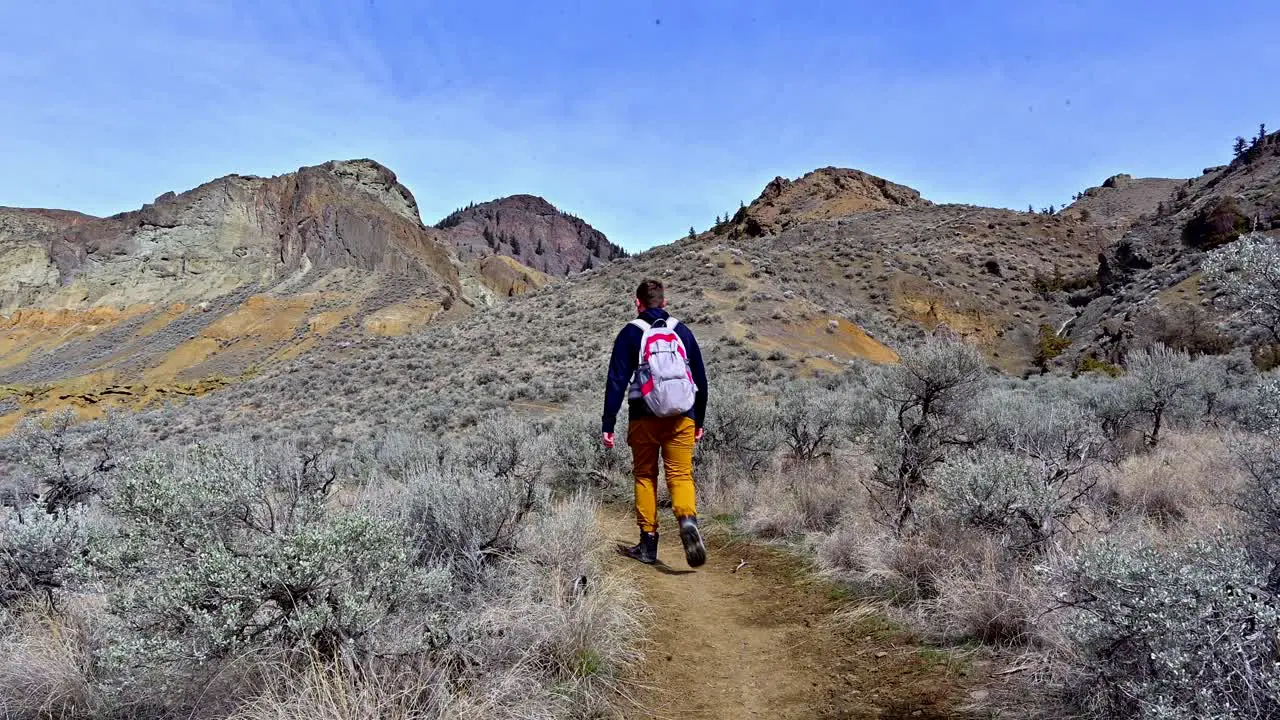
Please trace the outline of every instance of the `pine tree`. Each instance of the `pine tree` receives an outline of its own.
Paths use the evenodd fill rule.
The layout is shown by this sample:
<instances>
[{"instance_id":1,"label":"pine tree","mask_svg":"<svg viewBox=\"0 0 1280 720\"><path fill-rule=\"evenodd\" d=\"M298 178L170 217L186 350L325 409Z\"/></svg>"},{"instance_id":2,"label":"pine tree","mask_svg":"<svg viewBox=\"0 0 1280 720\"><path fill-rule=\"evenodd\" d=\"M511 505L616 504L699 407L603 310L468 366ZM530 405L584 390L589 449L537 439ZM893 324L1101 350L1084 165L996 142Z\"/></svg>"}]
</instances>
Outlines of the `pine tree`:
<instances>
[{"instance_id":1,"label":"pine tree","mask_svg":"<svg viewBox=\"0 0 1280 720\"><path fill-rule=\"evenodd\" d=\"M1261 143L1265 140L1267 132L1265 123L1260 123L1259 130L1258 143Z\"/></svg>"},{"instance_id":2,"label":"pine tree","mask_svg":"<svg viewBox=\"0 0 1280 720\"><path fill-rule=\"evenodd\" d=\"M1245 139L1241 136L1236 136L1233 148L1234 157L1239 158L1245 151L1247 143Z\"/></svg>"},{"instance_id":3,"label":"pine tree","mask_svg":"<svg viewBox=\"0 0 1280 720\"><path fill-rule=\"evenodd\" d=\"M691 226L689 230L689 235L687 236L691 239L697 238L696 237L696 233L695 229Z\"/></svg>"}]
</instances>

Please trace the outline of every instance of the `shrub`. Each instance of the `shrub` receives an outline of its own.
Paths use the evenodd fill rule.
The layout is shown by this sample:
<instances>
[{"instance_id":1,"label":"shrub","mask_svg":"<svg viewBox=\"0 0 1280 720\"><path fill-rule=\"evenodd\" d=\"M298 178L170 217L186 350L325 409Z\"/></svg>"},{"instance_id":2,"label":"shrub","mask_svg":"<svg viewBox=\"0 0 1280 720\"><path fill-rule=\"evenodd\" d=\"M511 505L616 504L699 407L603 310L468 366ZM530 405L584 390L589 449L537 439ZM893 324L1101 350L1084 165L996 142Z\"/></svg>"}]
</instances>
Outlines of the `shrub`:
<instances>
[{"instance_id":1,"label":"shrub","mask_svg":"<svg viewBox=\"0 0 1280 720\"><path fill-rule=\"evenodd\" d=\"M601 443L599 418L583 414L576 414L558 418L550 429L550 453L549 464L552 476L559 485L566 488L593 487L607 488L618 483L631 472L631 458L625 435L627 424L626 417L619 418L614 449L605 449Z\"/></svg>"},{"instance_id":2,"label":"shrub","mask_svg":"<svg viewBox=\"0 0 1280 720\"><path fill-rule=\"evenodd\" d=\"M1280 670L1276 663L1280 625L1280 597L1259 588L1261 577L1244 553L1220 541L1202 542L1165 552L1152 547L1131 549L1114 542L1103 542L1080 554L1068 581L1069 601L1079 613L1067 632L1078 647L1082 675L1075 694L1086 708L1105 717L1170 718L1271 718L1280 713Z\"/></svg>"},{"instance_id":3,"label":"shrub","mask_svg":"<svg viewBox=\"0 0 1280 720\"><path fill-rule=\"evenodd\" d=\"M1070 346L1071 342L1066 338L1062 337L1048 325L1040 325L1038 333L1033 361L1038 369L1042 372L1047 372L1049 362L1058 357Z\"/></svg>"},{"instance_id":4,"label":"shrub","mask_svg":"<svg viewBox=\"0 0 1280 720\"><path fill-rule=\"evenodd\" d=\"M971 415L972 435L984 445L1023 455L1031 459L1044 462L1071 475L1079 475L1095 463L1101 448L1102 439L1094 420L1083 405L1069 396L1056 395L1052 389L1040 388L1041 392L1030 392L1024 389L990 393Z\"/></svg>"},{"instance_id":5,"label":"shrub","mask_svg":"<svg viewBox=\"0 0 1280 720\"><path fill-rule=\"evenodd\" d=\"M907 531L887 536L871 534L863 540L856 550L844 550L848 554L857 553L857 559L864 571L862 580L868 585L869 590L895 604L909 606L938 596L940 579L956 569L978 567L991 544L991 538L981 531L955 524L937 516L924 514ZM854 558L845 558L843 562L848 563Z\"/></svg>"},{"instance_id":6,"label":"shrub","mask_svg":"<svg viewBox=\"0 0 1280 720\"><path fill-rule=\"evenodd\" d=\"M886 369L872 381L872 391L886 407L886 421L873 439L876 469L870 481L877 494L888 498L878 500L889 514L895 527L900 528L912 517L916 495L925 487L925 476L928 470L945 458L945 448L966 443L961 420L984 381L986 366L976 348L964 342L932 340L918 348L904 353L899 364Z\"/></svg>"},{"instance_id":7,"label":"shrub","mask_svg":"<svg viewBox=\"0 0 1280 720\"><path fill-rule=\"evenodd\" d=\"M1187 411L1191 419L1213 427L1224 427L1235 421L1242 419L1250 410L1247 406L1249 399L1248 387L1255 379L1248 357L1233 356L1203 356L1192 362L1195 381L1188 396Z\"/></svg>"},{"instance_id":8,"label":"shrub","mask_svg":"<svg viewBox=\"0 0 1280 720\"><path fill-rule=\"evenodd\" d=\"M1078 366L1077 372L1084 373L1094 372L1103 374L1112 377L1120 377L1123 373L1123 369L1118 366L1099 359L1095 356L1090 354L1082 357Z\"/></svg>"},{"instance_id":9,"label":"shrub","mask_svg":"<svg viewBox=\"0 0 1280 720\"><path fill-rule=\"evenodd\" d=\"M1048 603L1043 586L1033 572L1007 557L1003 550L993 544L982 545L977 563L958 563L941 571L934 581L936 595L922 603L917 612L929 628L933 628L943 641L956 643L975 642L998 646L1027 646L1042 643L1040 617Z\"/></svg>"},{"instance_id":10,"label":"shrub","mask_svg":"<svg viewBox=\"0 0 1280 720\"><path fill-rule=\"evenodd\" d=\"M938 512L942 515L999 536L1006 548L1021 552L1044 553L1069 518L1079 513L1096 480L1048 458L1033 458L1022 454L982 451L950 460L938 467L932 478Z\"/></svg>"},{"instance_id":11,"label":"shrub","mask_svg":"<svg viewBox=\"0 0 1280 720\"><path fill-rule=\"evenodd\" d=\"M774 415L774 421L791 458L804 463L812 462L820 457L831 455L839 436L840 409L837 395L808 382L796 381L786 385L779 398Z\"/></svg>"},{"instance_id":12,"label":"shrub","mask_svg":"<svg viewBox=\"0 0 1280 720\"><path fill-rule=\"evenodd\" d=\"M1055 266L1053 272L1050 276L1037 271L1034 275L1032 283L1034 289L1043 296L1047 297L1056 292L1073 292L1096 286L1098 282L1097 274L1083 274L1070 277L1063 276L1059 267Z\"/></svg>"},{"instance_id":13,"label":"shrub","mask_svg":"<svg viewBox=\"0 0 1280 720\"><path fill-rule=\"evenodd\" d=\"M1197 304L1182 303L1169 307L1153 307L1138 318L1135 334L1150 344L1158 343L1187 353L1194 357L1204 355L1221 355L1230 351L1234 344L1232 338L1217 329L1208 314Z\"/></svg>"},{"instance_id":14,"label":"shrub","mask_svg":"<svg viewBox=\"0 0 1280 720\"><path fill-rule=\"evenodd\" d=\"M1237 506L1246 520L1246 540L1256 559L1268 569L1268 588L1280 594L1280 433L1238 439L1237 458L1247 477L1247 483Z\"/></svg>"},{"instance_id":15,"label":"shrub","mask_svg":"<svg viewBox=\"0 0 1280 720\"><path fill-rule=\"evenodd\" d=\"M1186 353L1169 349L1161 345L1156 345L1148 349L1132 352L1127 356L1126 365L1128 372L1123 381L1123 389L1134 410L1148 418L1150 430L1144 432L1146 443L1150 448L1159 444L1161 430L1169 414L1178 409L1178 404L1186 402L1196 380L1196 374L1190 358Z\"/></svg>"},{"instance_id":16,"label":"shrub","mask_svg":"<svg viewBox=\"0 0 1280 720\"><path fill-rule=\"evenodd\" d=\"M515 553L523 521L537 509L545 507L549 500L547 491L536 476L501 475L456 463L447 463L412 474L408 481L394 492L389 500L392 507L382 512L398 515L409 532L414 562L419 565L453 565L456 572L471 577L477 576L490 561Z\"/></svg>"},{"instance_id":17,"label":"shrub","mask_svg":"<svg viewBox=\"0 0 1280 720\"><path fill-rule=\"evenodd\" d=\"M329 657L358 656L367 651L385 621L415 599L428 594L440 584L411 563L412 552L401 526L359 511L333 512L327 507L336 477L320 457L268 458L263 453L210 444L167 456L153 455L135 464L113 485L105 503L119 524L91 540L89 561L96 574L108 583L108 604L130 637L113 645L106 661L123 667L197 663L264 648L306 651Z\"/></svg>"},{"instance_id":18,"label":"shrub","mask_svg":"<svg viewBox=\"0 0 1280 720\"><path fill-rule=\"evenodd\" d=\"M85 509L77 508L50 514L42 503L36 502L13 508L0 508L0 609L25 598L40 596L47 600L50 606L54 605L56 591L63 587L72 561L78 558L87 545L88 529Z\"/></svg>"},{"instance_id":19,"label":"shrub","mask_svg":"<svg viewBox=\"0 0 1280 720\"><path fill-rule=\"evenodd\" d=\"M1086 412L1108 443L1108 452L1112 459L1123 455L1128 449L1126 441L1141 419L1141 415L1136 409L1122 377L1118 381L1104 375L1090 374L1074 378L1062 387L1068 397Z\"/></svg>"},{"instance_id":20,"label":"shrub","mask_svg":"<svg viewBox=\"0 0 1280 720\"><path fill-rule=\"evenodd\" d=\"M699 456L714 455L723 461L752 473L759 471L772 457L781 440L775 425L773 412L759 400L749 395L735 384L717 389L710 399L705 425L705 434L698 447Z\"/></svg>"},{"instance_id":21,"label":"shrub","mask_svg":"<svg viewBox=\"0 0 1280 720\"><path fill-rule=\"evenodd\" d=\"M1280 344L1280 242L1259 233L1252 233L1236 242L1210 253L1204 263L1205 277L1221 286L1223 298L1229 306L1242 312L1249 321L1268 335L1271 342Z\"/></svg>"},{"instance_id":22,"label":"shrub","mask_svg":"<svg viewBox=\"0 0 1280 720\"><path fill-rule=\"evenodd\" d=\"M44 419L27 422L0 447L0 460L10 465L13 475L0 489L0 501L11 503L40 495L48 512L57 512L85 502L97 494L106 478L119 467L123 457L132 447L137 428L132 422L112 416L101 422L77 424L73 411L67 410Z\"/></svg>"},{"instance_id":23,"label":"shrub","mask_svg":"<svg viewBox=\"0 0 1280 720\"><path fill-rule=\"evenodd\" d=\"M1254 431L1273 434L1280 433L1280 373L1273 374L1259 382L1253 391L1252 396L1245 401L1247 409L1243 412L1245 425Z\"/></svg>"},{"instance_id":24,"label":"shrub","mask_svg":"<svg viewBox=\"0 0 1280 720\"><path fill-rule=\"evenodd\" d=\"M1248 216L1241 211L1235 199L1231 197L1224 197L1211 204L1206 204L1187 222L1182 231L1182 241L1191 248L1210 249L1232 242L1240 235L1250 230L1251 222Z\"/></svg>"},{"instance_id":25,"label":"shrub","mask_svg":"<svg viewBox=\"0 0 1280 720\"><path fill-rule=\"evenodd\" d=\"M514 480L523 484L532 484L542 474L549 460L546 446L534 425L523 418L505 416L491 417L479 423L475 430L466 434L461 444L461 462L466 466L500 478Z\"/></svg>"}]
</instances>

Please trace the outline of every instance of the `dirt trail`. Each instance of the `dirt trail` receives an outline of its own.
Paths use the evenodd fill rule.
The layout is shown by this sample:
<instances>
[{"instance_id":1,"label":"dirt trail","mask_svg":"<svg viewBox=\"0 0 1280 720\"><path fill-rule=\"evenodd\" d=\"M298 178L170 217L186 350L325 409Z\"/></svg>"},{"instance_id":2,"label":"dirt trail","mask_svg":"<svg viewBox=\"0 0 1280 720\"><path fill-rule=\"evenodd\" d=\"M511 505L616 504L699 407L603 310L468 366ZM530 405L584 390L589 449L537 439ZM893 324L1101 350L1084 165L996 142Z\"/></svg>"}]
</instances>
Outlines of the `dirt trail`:
<instances>
[{"instance_id":1,"label":"dirt trail","mask_svg":"<svg viewBox=\"0 0 1280 720\"><path fill-rule=\"evenodd\" d=\"M709 561L695 572L686 565L674 526L668 515L660 543L659 566L647 566L617 555L612 562L615 570L636 581L651 610L647 663L640 673L634 699L644 707L629 708L627 720L774 718L942 718L962 716L954 710L963 693L965 667L946 662L939 653L922 652L902 632L877 619L841 624L834 620L840 605L831 586L808 578L798 561L776 550L736 540L712 528L707 534ZM610 541L634 545L637 530L631 517L611 508L600 519Z\"/></svg>"}]
</instances>

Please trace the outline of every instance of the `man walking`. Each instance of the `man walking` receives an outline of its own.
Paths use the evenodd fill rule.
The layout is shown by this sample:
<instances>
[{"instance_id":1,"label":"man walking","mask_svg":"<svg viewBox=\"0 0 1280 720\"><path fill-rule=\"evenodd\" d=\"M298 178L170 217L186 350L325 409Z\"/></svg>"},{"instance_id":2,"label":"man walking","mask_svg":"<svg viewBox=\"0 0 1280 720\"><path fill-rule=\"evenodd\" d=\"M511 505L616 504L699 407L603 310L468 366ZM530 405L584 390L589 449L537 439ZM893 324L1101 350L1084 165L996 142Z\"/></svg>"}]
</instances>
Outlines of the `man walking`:
<instances>
[{"instance_id":1,"label":"man walking","mask_svg":"<svg viewBox=\"0 0 1280 720\"><path fill-rule=\"evenodd\" d=\"M692 460L695 442L702 438L708 387L701 353L692 331L667 313L662 282L645 279L637 289L635 303L638 317L622 328L615 341L609 367L602 424L602 441L605 447L613 448L616 417L625 396L629 402L628 444L633 452L636 514L641 533L638 545L623 550L628 556L648 564L656 563L658 543L657 497L658 462L660 454L688 565L695 568L705 563L706 549L697 525L695 488L692 473Z\"/></svg>"}]
</instances>

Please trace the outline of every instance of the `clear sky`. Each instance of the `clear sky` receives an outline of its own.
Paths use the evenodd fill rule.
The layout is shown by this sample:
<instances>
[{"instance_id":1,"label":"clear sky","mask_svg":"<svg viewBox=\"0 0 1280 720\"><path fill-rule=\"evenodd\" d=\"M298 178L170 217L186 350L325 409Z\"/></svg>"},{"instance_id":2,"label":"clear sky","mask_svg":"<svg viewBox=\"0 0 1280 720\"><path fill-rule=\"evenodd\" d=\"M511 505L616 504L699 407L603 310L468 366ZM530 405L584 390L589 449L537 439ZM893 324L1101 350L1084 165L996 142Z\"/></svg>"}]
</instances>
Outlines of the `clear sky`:
<instances>
[{"instance_id":1,"label":"clear sky","mask_svg":"<svg viewBox=\"0 0 1280 720\"><path fill-rule=\"evenodd\" d=\"M337 158L372 157L391 167L414 193L429 225L460 205L520 192L541 194L633 250L672 240L755 197L768 180L830 165L859 168L917 188L930 200L1021 208L1059 203L1113 173L1187 177L1228 159L1233 136L1254 134L1260 121L1280 128L1280 1L1052 2L653 0L512 1L288 0L133 1L0 0L0 205L63 207L96 214L113 214L228 173L271 175Z\"/></svg>"}]
</instances>

